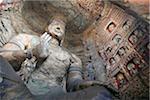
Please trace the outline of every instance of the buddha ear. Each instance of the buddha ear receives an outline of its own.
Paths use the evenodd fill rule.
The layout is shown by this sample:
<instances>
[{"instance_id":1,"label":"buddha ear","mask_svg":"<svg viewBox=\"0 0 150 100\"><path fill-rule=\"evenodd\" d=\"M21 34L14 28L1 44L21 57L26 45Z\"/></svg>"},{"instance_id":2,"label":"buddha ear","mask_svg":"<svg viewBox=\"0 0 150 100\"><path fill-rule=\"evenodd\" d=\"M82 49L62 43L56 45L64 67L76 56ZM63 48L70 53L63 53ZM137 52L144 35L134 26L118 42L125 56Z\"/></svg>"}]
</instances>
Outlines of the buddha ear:
<instances>
[{"instance_id":1,"label":"buddha ear","mask_svg":"<svg viewBox=\"0 0 150 100\"><path fill-rule=\"evenodd\" d=\"M62 46L64 40L61 40L60 42L60 46Z\"/></svg>"}]
</instances>

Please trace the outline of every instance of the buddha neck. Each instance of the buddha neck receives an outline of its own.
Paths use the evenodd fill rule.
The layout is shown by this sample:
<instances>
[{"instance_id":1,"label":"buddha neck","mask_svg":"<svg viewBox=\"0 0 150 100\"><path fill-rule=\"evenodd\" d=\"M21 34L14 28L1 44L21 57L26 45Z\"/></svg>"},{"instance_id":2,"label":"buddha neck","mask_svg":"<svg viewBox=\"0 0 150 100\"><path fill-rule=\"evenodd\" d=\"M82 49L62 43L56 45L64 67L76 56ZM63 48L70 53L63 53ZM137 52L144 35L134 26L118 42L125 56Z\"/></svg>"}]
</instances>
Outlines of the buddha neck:
<instances>
[{"instance_id":1,"label":"buddha neck","mask_svg":"<svg viewBox=\"0 0 150 100\"><path fill-rule=\"evenodd\" d=\"M49 43L50 43L50 46L54 47L58 47L59 45L59 43L57 39L53 38L52 38Z\"/></svg>"}]
</instances>

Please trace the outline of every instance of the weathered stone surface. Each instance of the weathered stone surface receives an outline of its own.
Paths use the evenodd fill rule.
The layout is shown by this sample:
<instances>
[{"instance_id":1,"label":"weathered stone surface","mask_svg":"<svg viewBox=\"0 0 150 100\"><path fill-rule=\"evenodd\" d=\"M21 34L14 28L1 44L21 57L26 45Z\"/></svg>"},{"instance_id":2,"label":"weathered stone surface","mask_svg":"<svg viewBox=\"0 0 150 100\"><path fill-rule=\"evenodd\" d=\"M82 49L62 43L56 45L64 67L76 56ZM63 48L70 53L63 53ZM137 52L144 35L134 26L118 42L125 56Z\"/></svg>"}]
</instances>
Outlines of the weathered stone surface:
<instances>
[{"instance_id":1,"label":"weathered stone surface","mask_svg":"<svg viewBox=\"0 0 150 100\"><path fill-rule=\"evenodd\" d=\"M112 20L118 24L117 29L120 30L113 33L122 34L123 40L128 41L126 37L130 35L139 24L143 25L142 29L145 31L145 26L147 30L149 25L144 26L144 25L139 17L135 18L131 16L132 14L137 16L139 15L147 21L149 21L149 17L148 4L143 3L145 0L139 3L140 0L118 0L114 3L114 0L110 3L102 2L98 2L101 0L57 0L37 1L27 1L23 3L23 8L21 9L21 13L17 13L12 11L7 11L1 12L0 18L4 23L6 30L0 22L0 29L1 36L8 37L5 39L6 38L1 39L2 43L1 46L7 42L13 35L21 33L36 34L38 35L44 33L46 25L48 20L52 18L56 13L60 13L65 15L67 19L67 28L65 41L64 46L77 55L82 59L83 65L85 68L89 63L91 61L95 68L97 79L101 81L105 81L105 66L110 62L105 59L105 54L99 56L99 54L103 53L108 45L113 46L111 40L114 35L108 34L109 33L104 31L106 31L106 27L109 23L109 20ZM139 45L133 46L129 44L130 49L130 53L134 53L132 51L138 55L144 54L141 48L147 47L143 44ZM121 4L126 11L126 13L122 9L120 13L120 7L113 8L113 12L109 9L112 7L112 3L117 4ZM122 31L121 26L127 18L132 19L128 21L129 27L124 28L127 29ZM121 46L125 44L120 43L114 51L116 52L119 48ZM126 14L129 10L125 8L131 9L136 12L130 12L130 15ZM127 56L132 57L131 54L127 54ZM142 60L141 56L137 56ZM108 56L113 55L113 52ZM103 58L104 56L104 59L101 59L100 56ZM7 33L8 34L4 34L2 32ZM5 17L8 16L8 19ZM6 35L11 34L9 36ZM125 71L126 69L122 69ZM141 84L143 83L138 83Z\"/></svg>"}]
</instances>

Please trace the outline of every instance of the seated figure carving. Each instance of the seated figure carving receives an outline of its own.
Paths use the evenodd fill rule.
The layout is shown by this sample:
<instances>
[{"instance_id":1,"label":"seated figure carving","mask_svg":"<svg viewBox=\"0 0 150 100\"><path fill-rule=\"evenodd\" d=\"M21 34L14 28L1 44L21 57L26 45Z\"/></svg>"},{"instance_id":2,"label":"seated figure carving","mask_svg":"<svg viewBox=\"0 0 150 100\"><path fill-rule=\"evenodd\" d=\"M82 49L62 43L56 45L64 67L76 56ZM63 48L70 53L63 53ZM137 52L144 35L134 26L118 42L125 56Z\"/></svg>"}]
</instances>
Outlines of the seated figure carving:
<instances>
[{"instance_id":1,"label":"seated figure carving","mask_svg":"<svg viewBox=\"0 0 150 100\"><path fill-rule=\"evenodd\" d=\"M10 51L8 52L3 52L0 54L10 62L13 62L12 66L17 70L19 70L18 74L19 74L24 81L25 84L33 95L43 95L49 92L54 90L59 91L64 91L62 92L69 91L74 91L84 87L84 88L92 85L93 84L97 84L100 82L94 81L84 81L82 77L82 65L81 61L78 57L62 47L62 43L64 38L65 32L65 22L64 17L54 17L51 21L47 28L48 31L46 32L40 37L33 35L25 34L21 34L13 38L10 42L5 45L3 49Z\"/></svg>"},{"instance_id":2,"label":"seated figure carving","mask_svg":"<svg viewBox=\"0 0 150 100\"><path fill-rule=\"evenodd\" d=\"M9 43L4 46L4 49L19 50L15 52L5 52L1 53L2 56L8 59L8 61L12 62L17 61L17 65L13 65L14 68L19 69L19 68L22 63L22 67L18 73L21 75L22 79L25 79L27 87L28 87L31 92L32 93L36 95L43 94L49 91L49 87L55 87L60 86L63 80L63 76L64 78L68 66L68 71L70 70L71 74L77 73L79 75L77 75L80 80L83 77L79 77L81 73L81 69L82 67L80 59L73 54L71 54L66 51L60 46L63 39L62 39L64 35L65 31L65 22L58 18L54 18L48 26L48 32L46 32L40 37L32 35L25 34L21 34L13 38ZM39 68L31 69L35 71L29 72L34 64L31 64L39 61L44 58L44 62L37 67ZM26 52L30 57L28 57L25 61L26 56ZM33 60L33 54L35 59ZM25 58L21 60L20 58ZM21 49L21 52L17 52L20 51ZM70 65L70 69L69 68Z\"/></svg>"},{"instance_id":3,"label":"seated figure carving","mask_svg":"<svg viewBox=\"0 0 150 100\"><path fill-rule=\"evenodd\" d=\"M65 94L67 93L65 92L71 92L79 90L95 85L103 85L99 82L94 80L90 81L89 80L87 81L83 80L82 73L82 64L80 58L70 52L66 49L62 47L63 39L64 41L65 31L65 22L64 17L54 17L51 21L47 28L47 31L40 37L35 35L25 34L20 34L11 40L3 47L2 51L6 51L5 52L1 52L0 55L7 59L12 65L15 70L16 68L17 73L19 74L23 81L26 86L31 93L33 95L38 98L47 98L47 99L57 95L61 96ZM107 95L108 91L106 91Z\"/></svg>"}]
</instances>

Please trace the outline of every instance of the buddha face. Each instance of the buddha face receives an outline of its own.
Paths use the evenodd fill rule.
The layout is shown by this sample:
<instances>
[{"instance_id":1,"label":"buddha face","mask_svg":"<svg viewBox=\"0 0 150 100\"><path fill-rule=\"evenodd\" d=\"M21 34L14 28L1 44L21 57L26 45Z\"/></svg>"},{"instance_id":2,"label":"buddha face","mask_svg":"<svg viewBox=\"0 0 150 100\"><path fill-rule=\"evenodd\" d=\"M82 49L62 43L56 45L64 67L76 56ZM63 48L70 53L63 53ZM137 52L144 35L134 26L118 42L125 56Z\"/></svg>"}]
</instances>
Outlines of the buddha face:
<instances>
[{"instance_id":1,"label":"buddha face","mask_svg":"<svg viewBox=\"0 0 150 100\"><path fill-rule=\"evenodd\" d=\"M143 35L142 31L140 30L135 30L134 33L138 38L141 38Z\"/></svg>"},{"instance_id":2,"label":"buddha face","mask_svg":"<svg viewBox=\"0 0 150 100\"><path fill-rule=\"evenodd\" d=\"M115 28L116 26L113 22L108 25L107 30L111 33Z\"/></svg>"},{"instance_id":3,"label":"buddha face","mask_svg":"<svg viewBox=\"0 0 150 100\"><path fill-rule=\"evenodd\" d=\"M121 38L123 38L119 35L117 33L113 39L113 41L115 44L116 45L120 43L121 43Z\"/></svg>"},{"instance_id":4,"label":"buddha face","mask_svg":"<svg viewBox=\"0 0 150 100\"><path fill-rule=\"evenodd\" d=\"M124 80L124 78L123 74L120 73L117 75L117 79L120 80Z\"/></svg>"},{"instance_id":5,"label":"buddha face","mask_svg":"<svg viewBox=\"0 0 150 100\"><path fill-rule=\"evenodd\" d=\"M137 35L132 34L129 38L130 43L133 44L137 43L138 39L136 36Z\"/></svg>"},{"instance_id":6,"label":"buddha face","mask_svg":"<svg viewBox=\"0 0 150 100\"><path fill-rule=\"evenodd\" d=\"M126 20L128 21L124 21L126 22L124 23L122 28L125 30L129 29L130 25L131 27L132 22L130 20Z\"/></svg>"},{"instance_id":7,"label":"buddha face","mask_svg":"<svg viewBox=\"0 0 150 100\"><path fill-rule=\"evenodd\" d=\"M121 56L125 55L126 52L124 47L122 47L118 50L118 54Z\"/></svg>"},{"instance_id":8,"label":"buddha face","mask_svg":"<svg viewBox=\"0 0 150 100\"><path fill-rule=\"evenodd\" d=\"M140 64L141 63L140 59L136 58L134 58L133 61L135 64Z\"/></svg>"},{"instance_id":9,"label":"buddha face","mask_svg":"<svg viewBox=\"0 0 150 100\"><path fill-rule=\"evenodd\" d=\"M51 35L56 37L60 39L64 36L65 32L65 23L63 21L59 20L55 19L57 20L53 20L51 23L50 25L49 23L48 30L50 34L51 32Z\"/></svg>"},{"instance_id":10,"label":"buddha face","mask_svg":"<svg viewBox=\"0 0 150 100\"><path fill-rule=\"evenodd\" d=\"M112 59L111 57L109 61L111 65L115 64L116 62L113 56Z\"/></svg>"},{"instance_id":11,"label":"buddha face","mask_svg":"<svg viewBox=\"0 0 150 100\"><path fill-rule=\"evenodd\" d=\"M134 67L135 69L135 65L133 63L129 63L127 66L127 67L129 71L133 69Z\"/></svg>"}]
</instances>

